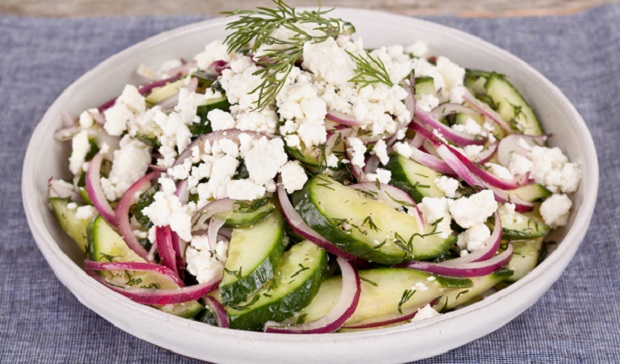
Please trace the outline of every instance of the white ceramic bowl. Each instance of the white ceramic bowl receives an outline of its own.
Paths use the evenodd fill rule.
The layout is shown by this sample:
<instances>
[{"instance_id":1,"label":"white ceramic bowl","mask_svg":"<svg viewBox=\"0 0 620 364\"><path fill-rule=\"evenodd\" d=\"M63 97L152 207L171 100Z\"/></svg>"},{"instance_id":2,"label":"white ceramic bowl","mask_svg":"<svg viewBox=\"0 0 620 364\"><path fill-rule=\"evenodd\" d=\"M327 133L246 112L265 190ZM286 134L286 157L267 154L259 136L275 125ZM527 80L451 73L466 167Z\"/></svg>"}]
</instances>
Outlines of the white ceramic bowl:
<instances>
[{"instance_id":1,"label":"white ceramic bowl","mask_svg":"<svg viewBox=\"0 0 620 364\"><path fill-rule=\"evenodd\" d=\"M466 67L498 71L508 75L537 111L547 131L553 133L553 143L563 148L570 158L582 165L583 175L579 190L575 195L573 211L568 228L556 233L562 243L544 262L520 281L478 303L436 318L390 328L354 333L306 336L269 334L222 329L168 315L155 309L137 304L97 283L81 269L81 254L70 239L64 235L47 207L47 181L50 176L62 177L67 175L67 148L54 140L52 134L61 125L60 112L65 109L74 115L118 94L126 83L138 83L135 71L140 62L155 66L165 60L178 57L189 57L202 50L206 43L224 37L225 18L206 21L163 33L131 47L106 60L68 87L49 109L37 127L31 139L24 162L22 192L25 211L35 239L41 251L58 278L82 303L119 328L144 340L186 356L217 362L289 363L354 362L358 363L403 362L433 356L465 344L498 329L535 303L559 277L575 253L586 232L594 209L598 185L598 165L593 141L583 120L563 94L543 76L518 58L474 36L436 24L406 17L362 10L340 9L333 14L353 22L369 47L394 44L410 44L417 40L427 41L433 53L445 56Z\"/></svg>"}]
</instances>

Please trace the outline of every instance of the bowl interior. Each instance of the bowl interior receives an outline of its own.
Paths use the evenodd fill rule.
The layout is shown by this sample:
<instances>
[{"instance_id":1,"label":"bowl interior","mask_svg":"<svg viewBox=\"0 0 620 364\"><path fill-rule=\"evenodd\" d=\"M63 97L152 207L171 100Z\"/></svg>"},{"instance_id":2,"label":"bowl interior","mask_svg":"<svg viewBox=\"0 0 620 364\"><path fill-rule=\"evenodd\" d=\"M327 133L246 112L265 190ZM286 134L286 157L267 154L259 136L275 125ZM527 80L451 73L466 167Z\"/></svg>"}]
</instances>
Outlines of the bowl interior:
<instances>
[{"instance_id":1,"label":"bowl interior","mask_svg":"<svg viewBox=\"0 0 620 364\"><path fill-rule=\"evenodd\" d=\"M547 132L553 133L551 144L561 146L571 159L582 165L583 177L579 190L574 197L574 208L568 228L556 231L554 239L563 240L556 250L538 267L522 280L482 301L466 308L434 319L390 328L364 332L304 337L223 330L170 316L151 308L138 305L94 282L81 269L82 254L61 230L47 207L47 182L50 177L67 177L67 146L55 141L52 134L61 125L60 112L64 110L74 115L117 95L127 83L140 83L134 71L141 62L154 67L168 59L181 57L190 58L212 40L223 39L226 20L218 19L191 25L161 34L129 48L105 61L73 83L53 104L37 127L30 142L24 163L22 192L26 215L39 248L58 277L82 303L120 328L138 337L187 356L218 362L313 362L341 357L363 363L408 361L436 355L485 335L502 326L534 303L559 276L574 254L587 229L594 207L598 185L598 165L592 139L582 119L564 95L543 76L519 59L471 35L426 21L363 10L339 9L333 14L353 22L367 47L396 44L408 45L417 40L427 41L433 54L444 55L465 67L492 70L506 74L522 92L538 113ZM244 343L244 350L238 350L240 341Z\"/></svg>"}]
</instances>

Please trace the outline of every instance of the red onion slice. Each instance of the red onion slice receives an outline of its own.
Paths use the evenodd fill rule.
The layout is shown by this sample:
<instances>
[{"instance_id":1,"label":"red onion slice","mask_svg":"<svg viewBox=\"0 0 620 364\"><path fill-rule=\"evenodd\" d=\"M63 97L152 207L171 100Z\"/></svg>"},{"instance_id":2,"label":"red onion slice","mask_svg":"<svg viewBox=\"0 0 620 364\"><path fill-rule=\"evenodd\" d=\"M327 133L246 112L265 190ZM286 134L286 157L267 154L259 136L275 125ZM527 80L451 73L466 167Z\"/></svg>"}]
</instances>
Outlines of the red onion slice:
<instances>
[{"instance_id":1,"label":"red onion slice","mask_svg":"<svg viewBox=\"0 0 620 364\"><path fill-rule=\"evenodd\" d=\"M211 251L215 251L217 245L218 233L220 229L226 222L226 218L221 219L217 217L212 217L209 223L207 234L207 238L210 246Z\"/></svg>"},{"instance_id":2,"label":"red onion slice","mask_svg":"<svg viewBox=\"0 0 620 364\"><path fill-rule=\"evenodd\" d=\"M414 261L401 265L403 267L419 270L439 275L455 277L478 277L487 275L492 273L509 263L512 257L513 247L509 241L508 246L505 251L487 260L483 261L458 264L449 264Z\"/></svg>"},{"instance_id":3,"label":"red onion slice","mask_svg":"<svg viewBox=\"0 0 620 364\"><path fill-rule=\"evenodd\" d=\"M181 78L182 74L182 73L179 72L173 76L168 78L156 81L143 85L138 88L138 92L142 95L146 95L150 93L156 88L164 86L169 83L175 82L176 81Z\"/></svg>"},{"instance_id":4,"label":"red onion slice","mask_svg":"<svg viewBox=\"0 0 620 364\"><path fill-rule=\"evenodd\" d=\"M164 266L157 264L142 262L100 262L87 259L84 262L84 270L101 271L125 271L123 270L153 272L159 274L173 281L177 285L181 287L185 286L184 282L180 279L175 272Z\"/></svg>"},{"instance_id":5,"label":"red onion slice","mask_svg":"<svg viewBox=\"0 0 620 364\"><path fill-rule=\"evenodd\" d=\"M145 260L152 261L148 259L148 254L144 247L139 243L133 232L129 219L129 211L135 197L140 193L147 189L153 181L159 177L160 173L156 171L147 174L139 179L124 193L115 209L116 222L116 226L124 240L132 251Z\"/></svg>"},{"instance_id":6,"label":"red onion slice","mask_svg":"<svg viewBox=\"0 0 620 364\"><path fill-rule=\"evenodd\" d=\"M451 168L458 176L468 184L473 187L477 187L484 188L485 184L473 174L461 160L449 150L447 145L441 145L436 148L437 152L442 158Z\"/></svg>"},{"instance_id":7,"label":"red onion slice","mask_svg":"<svg viewBox=\"0 0 620 364\"><path fill-rule=\"evenodd\" d=\"M292 205L281 182L281 176L277 189L278 198L283 214L289 225L295 232L304 238L312 242L330 253L342 258L355 261L362 264L364 261L349 253L339 248L324 238L309 227Z\"/></svg>"},{"instance_id":8,"label":"red onion slice","mask_svg":"<svg viewBox=\"0 0 620 364\"><path fill-rule=\"evenodd\" d=\"M462 98L469 104L477 111L490 119L495 123L501 127L507 134L512 134L514 133L512 129L502 118L497 112L492 109L487 105L478 100L465 88L465 92Z\"/></svg>"},{"instance_id":9,"label":"red onion slice","mask_svg":"<svg viewBox=\"0 0 620 364\"><path fill-rule=\"evenodd\" d=\"M189 199L189 191L188 187L189 183L188 180L181 180L177 185L177 189L175 193L175 194L179 199L179 201L183 204L187 204L187 203Z\"/></svg>"},{"instance_id":10,"label":"red onion slice","mask_svg":"<svg viewBox=\"0 0 620 364\"><path fill-rule=\"evenodd\" d=\"M416 110L416 118L422 123L433 129L440 131L445 138L453 142L457 145L462 147L468 145L481 145L486 142L486 138L482 138L474 136L454 130L438 121L433 114L428 113L418 107Z\"/></svg>"},{"instance_id":11,"label":"red onion slice","mask_svg":"<svg viewBox=\"0 0 620 364\"><path fill-rule=\"evenodd\" d=\"M151 289L122 286L118 286L116 283L112 284L108 282L102 277L96 274L91 274L91 276L114 291L138 303L149 305L164 305L181 303L198 300L210 292L218 286L222 276L216 277L209 281L201 284L175 289Z\"/></svg>"},{"instance_id":12,"label":"red onion slice","mask_svg":"<svg viewBox=\"0 0 620 364\"><path fill-rule=\"evenodd\" d=\"M358 304L361 293L361 282L357 271L350 262L338 256L337 262L341 270L342 276L342 288L340 297L332 309L323 317L315 321L294 326L283 326L282 324L271 321L265 322L264 331L270 333L307 334L322 334L334 332L343 326L346 321L353 315Z\"/></svg>"},{"instance_id":13,"label":"red onion slice","mask_svg":"<svg viewBox=\"0 0 620 364\"><path fill-rule=\"evenodd\" d=\"M426 153L418 149L412 149L412 153L410 159L416 162L443 174L452 175L455 173L448 164L442 160L428 153Z\"/></svg>"},{"instance_id":14,"label":"red onion slice","mask_svg":"<svg viewBox=\"0 0 620 364\"><path fill-rule=\"evenodd\" d=\"M101 186L101 181L100 170L103 157L101 153L97 153L89 163L85 181L87 195L97 210L111 225L116 226L116 218L115 213L106 198Z\"/></svg>"},{"instance_id":15,"label":"red onion slice","mask_svg":"<svg viewBox=\"0 0 620 364\"><path fill-rule=\"evenodd\" d=\"M380 159L375 155L371 155L366 161L363 169L363 173L366 174L375 173L380 164Z\"/></svg>"},{"instance_id":16,"label":"red onion slice","mask_svg":"<svg viewBox=\"0 0 620 364\"><path fill-rule=\"evenodd\" d=\"M326 118L335 122L341 125L348 126L359 126L363 125L352 116L336 111L328 111L327 115L326 113Z\"/></svg>"},{"instance_id":17,"label":"red onion slice","mask_svg":"<svg viewBox=\"0 0 620 364\"><path fill-rule=\"evenodd\" d=\"M486 148L479 153L475 158L472 158L472 161L479 164L484 164L488 162L496 153L497 152L499 143L498 142L494 142Z\"/></svg>"},{"instance_id":18,"label":"red onion slice","mask_svg":"<svg viewBox=\"0 0 620 364\"><path fill-rule=\"evenodd\" d=\"M237 201L229 198L223 198L221 199L215 200L209 203L196 212L192 218L192 230L197 230L204 229L204 225L206 221L212 217L217 214L230 212L234 211L234 206Z\"/></svg>"},{"instance_id":19,"label":"red onion slice","mask_svg":"<svg viewBox=\"0 0 620 364\"><path fill-rule=\"evenodd\" d=\"M172 236L174 232L172 230L169 226L156 226L156 238L157 250L162 261L162 264L167 267L171 270L176 273L178 272L177 265L176 253L173 246L173 240Z\"/></svg>"},{"instance_id":20,"label":"red onion slice","mask_svg":"<svg viewBox=\"0 0 620 364\"><path fill-rule=\"evenodd\" d=\"M209 306L210 310L214 313L215 318L219 327L224 328L229 328L229 318L223 305L211 296L208 295L204 297L204 301L207 306Z\"/></svg>"}]
</instances>

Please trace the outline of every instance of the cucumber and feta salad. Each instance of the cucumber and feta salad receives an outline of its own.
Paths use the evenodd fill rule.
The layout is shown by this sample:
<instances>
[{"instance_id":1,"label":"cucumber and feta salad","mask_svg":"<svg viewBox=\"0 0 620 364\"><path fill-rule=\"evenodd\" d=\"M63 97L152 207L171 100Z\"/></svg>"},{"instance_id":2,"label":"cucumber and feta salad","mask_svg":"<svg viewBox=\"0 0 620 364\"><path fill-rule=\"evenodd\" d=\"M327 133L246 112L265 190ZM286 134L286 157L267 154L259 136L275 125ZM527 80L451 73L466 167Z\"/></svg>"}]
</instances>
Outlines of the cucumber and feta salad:
<instances>
[{"instance_id":1,"label":"cucumber and feta salad","mask_svg":"<svg viewBox=\"0 0 620 364\"><path fill-rule=\"evenodd\" d=\"M256 9L229 23L229 36L212 42L190 60L170 60L157 68L141 64L138 74L148 79L143 85L125 85L116 98L84 111L54 135L70 144L67 179L49 179L49 204L60 226L84 254L84 268L94 279L132 300L181 317L233 329L291 333L325 333L360 330L426 319L477 301L526 275L540 261L547 234L570 222L571 194L578 189L581 170L558 147L553 149L526 91L515 88L509 77L490 70L466 70L450 59L431 53L421 40L411 45L365 45L352 24L317 11L298 11L281 1L274 1L275 11Z\"/></svg>"}]
</instances>

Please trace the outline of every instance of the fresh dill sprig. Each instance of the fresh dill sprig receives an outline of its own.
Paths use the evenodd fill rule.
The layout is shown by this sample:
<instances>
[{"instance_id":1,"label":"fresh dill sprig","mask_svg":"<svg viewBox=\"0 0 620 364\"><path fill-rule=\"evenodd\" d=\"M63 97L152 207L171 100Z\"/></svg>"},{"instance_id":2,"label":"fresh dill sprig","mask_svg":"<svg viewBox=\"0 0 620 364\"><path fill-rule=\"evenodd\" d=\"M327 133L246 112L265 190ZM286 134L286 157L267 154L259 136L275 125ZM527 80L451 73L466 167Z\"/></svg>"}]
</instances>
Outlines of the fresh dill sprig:
<instances>
[{"instance_id":1,"label":"fresh dill sprig","mask_svg":"<svg viewBox=\"0 0 620 364\"><path fill-rule=\"evenodd\" d=\"M394 85L390 78L389 74L383 61L378 57L373 57L368 50L365 50L365 56L362 54L357 55L347 52L356 62L356 75L348 82L361 83L363 88L375 83L383 83L391 87Z\"/></svg>"},{"instance_id":2,"label":"fresh dill sprig","mask_svg":"<svg viewBox=\"0 0 620 364\"><path fill-rule=\"evenodd\" d=\"M306 42L320 43L331 37L337 37L349 25L342 20L325 16L334 9L327 10L297 11L282 0L272 0L276 8L259 7L254 10L242 10L223 12L225 16L239 16L239 18L228 23L226 29L232 31L225 39L229 52L238 52L246 50L254 54L263 44L265 48L256 62L261 68L253 73L262 77L262 83L251 92L259 92L256 110L262 110L273 102L284 85L286 80L292 69L303 53L303 47ZM280 39L273 36L274 31L283 26L294 34L288 39ZM314 24L312 35L301 28L300 24Z\"/></svg>"}]
</instances>

